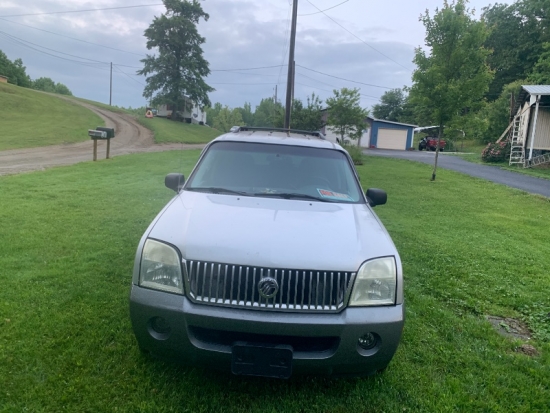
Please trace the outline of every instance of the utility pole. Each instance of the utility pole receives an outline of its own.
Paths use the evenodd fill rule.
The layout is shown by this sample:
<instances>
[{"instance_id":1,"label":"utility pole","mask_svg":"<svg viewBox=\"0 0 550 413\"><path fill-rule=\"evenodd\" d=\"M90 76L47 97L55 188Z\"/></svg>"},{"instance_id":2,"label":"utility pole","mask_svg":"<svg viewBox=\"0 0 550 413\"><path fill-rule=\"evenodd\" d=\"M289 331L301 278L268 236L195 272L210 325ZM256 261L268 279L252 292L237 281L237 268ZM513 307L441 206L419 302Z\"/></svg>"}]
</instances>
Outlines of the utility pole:
<instances>
[{"instance_id":1,"label":"utility pole","mask_svg":"<svg viewBox=\"0 0 550 413\"><path fill-rule=\"evenodd\" d=\"M112 61L110 64L110 95L109 104L111 107L112 103Z\"/></svg>"},{"instance_id":2,"label":"utility pole","mask_svg":"<svg viewBox=\"0 0 550 413\"><path fill-rule=\"evenodd\" d=\"M295 44L296 32L297 20L298 0L293 0L293 8L292 21L289 54L288 72L287 81L286 101L285 120L284 129L290 129L290 122L292 106L292 99L294 84L294 64Z\"/></svg>"},{"instance_id":3,"label":"utility pole","mask_svg":"<svg viewBox=\"0 0 550 413\"><path fill-rule=\"evenodd\" d=\"M278 100L277 96L278 90L278 85L276 85L275 88L275 106L277 103L277 98Z\"/></svg>"}]
</instances>

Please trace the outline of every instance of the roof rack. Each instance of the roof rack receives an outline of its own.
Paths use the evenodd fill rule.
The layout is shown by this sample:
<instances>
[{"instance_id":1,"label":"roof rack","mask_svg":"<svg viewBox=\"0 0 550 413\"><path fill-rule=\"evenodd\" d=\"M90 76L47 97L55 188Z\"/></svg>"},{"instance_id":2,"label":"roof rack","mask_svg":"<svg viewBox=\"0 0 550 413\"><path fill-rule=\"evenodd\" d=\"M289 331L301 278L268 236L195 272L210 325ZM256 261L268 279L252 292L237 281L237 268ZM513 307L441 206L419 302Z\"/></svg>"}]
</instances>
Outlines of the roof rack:
<instances>
[{"instance_id":1,"label":"roof rack","mask_svg":"<svg viewBox=\"0 0 550 413\"><path fill-rule=\"evenodd\" d=\"M319 131L310 131L293 129L262 127L236 126L233 126L229 131L233 133L237 133L243 131L255 131L276 132L293 133L313 136L318 138L324 140L326 139L323 133Z\"/></svg>"}]
</instances>

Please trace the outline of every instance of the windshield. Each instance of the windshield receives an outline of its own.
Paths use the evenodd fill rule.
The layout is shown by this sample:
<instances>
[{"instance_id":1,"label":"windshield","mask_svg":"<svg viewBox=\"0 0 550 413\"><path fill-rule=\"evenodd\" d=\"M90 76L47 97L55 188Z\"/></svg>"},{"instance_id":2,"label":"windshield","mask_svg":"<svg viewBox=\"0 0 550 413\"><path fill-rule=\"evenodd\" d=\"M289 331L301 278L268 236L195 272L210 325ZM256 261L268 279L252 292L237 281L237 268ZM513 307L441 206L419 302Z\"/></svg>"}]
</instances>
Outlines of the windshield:
<instances>
[{"instance_id":1,"label":"windshield","mask_svg":"<svg viewBox=\"0 0 550 413\"><path fill-rule=\"evenodd\" d=\"M292 199L316 200L329 202L364 203L362 195L351 166L345 154L337 150L295 146L240 142L217 142L210 146L185 186L185 190L238 195Z\"/></svg>"}]
</instances>

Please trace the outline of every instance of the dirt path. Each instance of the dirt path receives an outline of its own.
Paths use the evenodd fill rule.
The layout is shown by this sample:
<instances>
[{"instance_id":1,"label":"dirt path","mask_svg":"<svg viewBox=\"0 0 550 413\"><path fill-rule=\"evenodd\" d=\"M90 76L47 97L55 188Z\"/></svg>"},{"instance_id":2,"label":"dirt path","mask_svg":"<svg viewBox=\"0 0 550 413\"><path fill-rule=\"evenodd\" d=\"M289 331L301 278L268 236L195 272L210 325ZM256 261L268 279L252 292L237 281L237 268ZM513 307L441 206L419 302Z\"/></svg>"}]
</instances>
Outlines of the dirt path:
<instances>
[{"instance_id":1,"label":"dirt path","mask_svg":"<svg viewBox=\"0 0 550 413\"><path fill-rule=\"evenodd\" d=\"M68 165L86 161L91 161L93 157L93 141L89 140L84 142L49 146L36 148L19 149L0 151L0 175L13 174L38 170L43 170L49 167L63 165ZM205 145L169 144L154 144L152 132L141 125L129 115L112 112L78 101L70 99L73 104L78 104L96 113L105 121L106 127L115 128L115 138L111 140L110 157L140 152L152 152L179 149L194 149L201 148ZM98 140L98 159L104 159L106 152L106 141Z\"/></svg>"}]
</instances>

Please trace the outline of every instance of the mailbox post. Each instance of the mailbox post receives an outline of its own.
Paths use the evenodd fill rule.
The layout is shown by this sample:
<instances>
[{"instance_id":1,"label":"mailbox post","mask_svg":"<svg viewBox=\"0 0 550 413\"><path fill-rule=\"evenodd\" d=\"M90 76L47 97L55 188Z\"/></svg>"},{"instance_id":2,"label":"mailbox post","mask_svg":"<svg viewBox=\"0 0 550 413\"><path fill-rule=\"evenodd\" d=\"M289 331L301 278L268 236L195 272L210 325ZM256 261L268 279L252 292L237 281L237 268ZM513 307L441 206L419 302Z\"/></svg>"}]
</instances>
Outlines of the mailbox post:
<instances>
[{"instance_id":1,"label":"mailbox post","mask_svg":"<svg viewBox=\"0 0 550 413\"><path fill-rule=\"evenodd\" d=\"M110 153L110 139L115 137L115 133L114 132L114 128L98 127L94 130L88 130L88 134L94 142L93 147L93 161L97 161L97 140L107 140L106 159L109 159Z\"/></svg>"}]
</instances>

